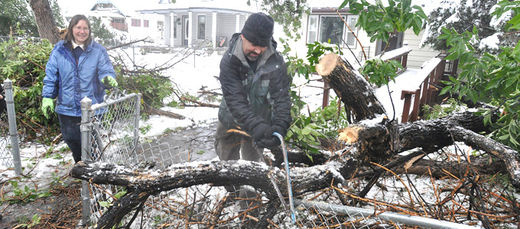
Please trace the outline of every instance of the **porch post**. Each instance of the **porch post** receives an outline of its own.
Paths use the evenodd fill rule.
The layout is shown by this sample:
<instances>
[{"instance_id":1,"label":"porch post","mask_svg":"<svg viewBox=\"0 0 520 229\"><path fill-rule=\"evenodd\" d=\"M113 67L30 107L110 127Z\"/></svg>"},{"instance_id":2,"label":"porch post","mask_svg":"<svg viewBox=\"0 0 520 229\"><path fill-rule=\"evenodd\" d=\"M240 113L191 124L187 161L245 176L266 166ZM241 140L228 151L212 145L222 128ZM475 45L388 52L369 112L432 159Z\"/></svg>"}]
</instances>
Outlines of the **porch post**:
<instances>
[{"instance_id":1,"label":"porch post","mask_svg":"<svg viewBox=\"0 0 520 229\"><path fill-rule=\"evenodd\" d=\"M217 37L216 39L217 33L217 12L213 12L212 15L212 38L213 48L216 48L217 46Z\"/></svg>"},{"instance_id":2,"label":"porch post","mask_svg":"<svg viewBox=\"0 0 520 229\"><path fill-rule=\"evenodd\" d=\"M188 25L189 23L188 32L188 47L192 47L193 31L193 12L189 11L191 12L188 12L189 20Z\"/></svg>"},{"instance_id":3,"label":"porch post","mask_svg":"<svg viewBox=\"0 0 520 229\"><path fill-rule=\"evenodd\" d=\"M170 47L174 47L174 40L175 42L174 38L174 36L175 30L174 32L175 26L175 20L174 16L175 16L173 12L171 12L170 15L170 32L169 37L170 37L169 41L169 45Z\"/></svg>"},{"instance_id":4,"label":"porch post","mask_svg":"<svg viewBox=\"0 0 520 229\"><path fill-rule=\"evenodd\" d=\"M235 33L239 33L240 31L240 14L236 14L236 22Z\"/></svg>"}]
</instances>

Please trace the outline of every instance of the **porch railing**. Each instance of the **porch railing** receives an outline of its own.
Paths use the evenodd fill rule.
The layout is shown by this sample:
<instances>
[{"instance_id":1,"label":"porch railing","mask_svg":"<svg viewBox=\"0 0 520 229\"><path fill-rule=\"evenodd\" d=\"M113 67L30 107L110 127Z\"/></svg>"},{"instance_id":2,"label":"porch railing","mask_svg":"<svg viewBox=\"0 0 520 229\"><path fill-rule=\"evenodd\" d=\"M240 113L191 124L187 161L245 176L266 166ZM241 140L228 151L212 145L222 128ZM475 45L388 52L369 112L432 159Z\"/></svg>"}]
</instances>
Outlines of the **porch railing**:
<instances>
[{"instance_id":1,"label":"porch railing","mask_svg":"<svg viewBox=\"0 0 520 229\"><path fill-rule=\"evenodd\" d=\"M437 102L441 78L444 73L446 62L443 55L439 55L424 63L419 73L419 77L424 77L424 80L418 85L417 85L415 90L402 90L401 94L401 98L404 102L401 122L409 122L418 120L422 107L427 104L431 105Z\"/></svg>"}]
</instances>

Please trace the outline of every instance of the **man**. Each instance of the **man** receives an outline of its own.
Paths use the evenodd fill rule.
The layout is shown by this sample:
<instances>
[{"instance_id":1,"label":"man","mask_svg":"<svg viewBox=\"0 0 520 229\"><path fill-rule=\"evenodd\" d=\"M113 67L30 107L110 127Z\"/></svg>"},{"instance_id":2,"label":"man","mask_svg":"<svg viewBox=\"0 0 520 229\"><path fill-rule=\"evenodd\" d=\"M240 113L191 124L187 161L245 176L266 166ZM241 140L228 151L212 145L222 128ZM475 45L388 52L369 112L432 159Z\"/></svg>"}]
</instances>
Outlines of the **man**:
<instances>
[{"instance_id":1,"label":"man","mask_svg":"<svg viewBox=\"0 0 520 229\"><path fill-rule=\"evenodd\" d=\"M6 103L4 94L4 90L1 84L0 85L0 115L6 111Z\"/></svg>"},{"instance_id":2,"label":"man","mask_svg":"<svg viewBox=\"0 0 520 229\"><path fill-rule=\"evenodd\" d=\"M241 32L233 35L228 49L221 60L219 78L223 94L223 99L219 109L219 121L216 134L215 148L217 154L221 160L236 160L240 159L252 161L263 162L263 149L279 147L281 141L273 135L275 131L284 137L291 122L290 110L291 106L289 92L290 80L287 74L287 69L282 57L276 50L276 43L272 37L274 21L271 17L263 13L255 13L248 17Z\"/></svg>"}]
</instances>

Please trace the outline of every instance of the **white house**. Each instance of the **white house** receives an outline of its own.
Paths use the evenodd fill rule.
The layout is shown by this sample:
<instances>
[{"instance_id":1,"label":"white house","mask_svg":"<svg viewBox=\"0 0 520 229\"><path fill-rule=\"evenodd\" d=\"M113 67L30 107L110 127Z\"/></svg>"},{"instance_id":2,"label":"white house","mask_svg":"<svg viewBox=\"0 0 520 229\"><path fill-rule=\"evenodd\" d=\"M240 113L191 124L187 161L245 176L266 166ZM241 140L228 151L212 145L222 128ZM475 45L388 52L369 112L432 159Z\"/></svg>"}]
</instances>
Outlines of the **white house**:
<instances>
[{"instance_id":1,"label":"white house","mask_svg":"<svg viewBox=\"0 0 520 229\"><path fill-rule=\"evenodd\" d=\"M136 11L140 6L129 4L123 0L96 0L92 5L92 3L88 6L82 5L78 3L78 7L72 8L74 10L65 10L64 12L67 22L76 14L82 14L88 17L93 17L100 18L102 22L117 38L123 41L129 41L147 38L157 44L161 44L164 43L163 38L164 22L162 17L158 15L148 14L143 14Z\"/></svg>"},{"instance_id":2,"label":"white house","mask_svg":"<svg viewBox=\"0 0 520 229\"><path fill-rule=\"evenodd\" d=\"M309 0L310 13L302 18L301 40L290 46L299 57L304 57L307 50L305 46L316 41L323 43L329 43L340 46L346 59L352 64L357 65L356 57L360 62L372 58L381 53L386 46L386 44L380 41L371 42L365 31L355 26L357 22L358 16L350 14L347 8L340 10L341 19L337 12L337 8L344 0ZM427 46L422 48L422 43L424 31L416 36L411 29L392 38L386 51L388 51L405 46L409 46L412 51L408 55L408 67L415 68L420 68L424 62L438 55L440 53ZM419 5L423 6L425 0L415 0ZM428 8L424 10L428 13L431 9ZM360 41L358 42L355 37L354 33ZM349 25L345 25L344 21Z\"/></svg>"},{"instance_id":3,"label":"white house","mask_svg":"<svg viewBox=\"0 0 520 229\"><path fill-rule=\"evenodd\" d=\"M245 21L250 14L257 11L255 6L247 5L247 1L243 0L239 1L219 0L176 0L174 4L169 1L160 1L158 5L137 11L144 14L154 14L161 15L164 19L164 29L162 32L162 37L165 44L172 47L177 47L181 46L190 47L197 45L203 42L211 42L213 47L217 47L226 46L233 33L240 32Z\"/></svg>"}]
</instances>

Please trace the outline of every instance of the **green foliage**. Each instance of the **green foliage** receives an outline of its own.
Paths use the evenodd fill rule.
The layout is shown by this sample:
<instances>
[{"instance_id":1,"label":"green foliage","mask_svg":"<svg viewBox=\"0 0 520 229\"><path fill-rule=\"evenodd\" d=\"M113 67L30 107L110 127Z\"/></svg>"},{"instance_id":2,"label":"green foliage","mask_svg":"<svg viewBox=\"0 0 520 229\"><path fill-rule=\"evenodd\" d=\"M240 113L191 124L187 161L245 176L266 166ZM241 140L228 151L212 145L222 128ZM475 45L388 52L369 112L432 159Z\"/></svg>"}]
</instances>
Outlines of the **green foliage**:
<instances>
[{"instance_id":1,"label":"green foliage","mask_svg":"<svg viewBox=\"0 0 520 229\"><path fill-rule=\"evenodd\" d=\"M117 80L119 84L119 87L124 89L129 92L141 93L143 102L147 105L155 108L159 108L164 106L163 99L171 95L174 91L171 81L167 77L161 76L156 72L145 73L141 74L132 74L124 75L121 71L121 67L120 62L116 60L114 63L117 74Z\"/></svg>"},{"instance_id":2,"label":"green foliage","mask_svg":"<svg viewBox=\"0 0 520 229\"><path fill-rule=\"evenodd\" d=\"M41 216L37 214L34 214L30 221L27 217L18 220L21 222L21 223L15 226L14 228L31 228L40 224L41 218Z\"/></svg>"},{"instance_id":3,"label":"green foliage","mask_svg":"<svg viewBox=\"0 0 520 229\"><path fill-rule=\"evenodd\" d=\"M114 37L115 37L113 33L109 31L103 23L102 24L101 18L97 17L88 17L89 21L91 25L91 29L92 37L98 42L104 46L110 45L114 45L113 43Z\"/></svg>"},{"instance_id":4,"label":"green foliage","mask_svg":"<svg viewBox=\"0 0 520 229\"><path fill-rule=\"evenodd\" d=\"M347 6L349 7L349 12L359 16L356 26L359 26L366 31L372 42L379 39L387 43L391 35L394 35L398 32L403 32L410 28L412 28L415 34L418 34L425 24L427 17L421 7L415 5L411 6L411 0L388 0L388 6L384 6L381 0L377 0L375 4L372 4L365 0L363 0L359 3L355 0L344 0L339 8L341 9Z\"/></svg>"},{"instance_id":5,"label":"green foliage","mask_svg":"<svg viewBox=\"0 0 520 229\"><path fill-rule=\"evenodd\" d=\"M437 119L448 116L450 114L454 112L458 112L463 110L464 105L459 102L453 98L449 98L446 103L441 105L436 103L433 107L428 105L424 105L422 109L423 109L423 119L428 120L433 119Z\"/></svg>"},{"instance_id":6,"label":"green foliage","mask_svg":"<svg viewBox=\"0 0 520 229\"><path fill-rule=\"evenodd\" d=\"M309 12L309 9L306 4L307 0L262 0L261 3L264 10L277 22L283 25L283 29L286 35L291 38L298 39L302 36L298 32L301 27L301 18L303 18L303 14ZM248 4L250 4L250 0L248 0Z\"/></svg>"},{"instance_id":7,"label":"green foliage","mask_svg":"<svg viewBox=\"0 0 520 229\"><path fill-rule=\"evenodd\" d=\"M495 10L491 15L493 16L497 16L499 17L509 11L511 11L513 15L513 16L506 24L504 29L505 31L520 30L520 9L519 4L520 6L520 1L516 0L517 1L502 1L497 4L499 6Z\"/></svg>"},{"instance_id":8,"label":"green foliage","mask_svg":"<svg viewBox=\"0 0 520 229\"><path fill-rule=\"evenodd\" d=\"M429 44L435 49L440 51L448 49L448 44L443 40L437 38L442 34L441 28L452 29L461 34L467 31L471 31L475 25L479 37L484 38L495 34L501 31L507 31L508 28L512 28L509 23L493 25L492 21L492 17L507 11L515 9L515 1L503 1L497 5L501 8L490 15L490 13L498 0L488 0L472 1L472 4L466 4L467 0L461 0L460 5L443 8L439 8L432 11L429 16L429 28L427 38L424 44ZM518 42L519 38L518 33L501 33L499 36L500 46L513 46ZM475 46L477 53L488 51L489 52L498 53L500 50L492 50L485 46ZM516 11L517 19L519 14Z\"/></svg>"},{"instance_id":9,"label":"green foliage","mask_svg":"<svg viewBox=\"0 0 520 229\"><path fill-rule=\"evenodd\" d=\"M11 31L15 32L17 27L22 30L27 31L29 36L33 36L34 37L38 36L38 32L37 28L32 11L29 10L30 8L27 1L23 0L2 0L0 3L0 7L1 11L0 16L0 36L7 36L11 34Z\"/></svg>"},{"instance_id":10,"label":"green foliage","mask_svg":"<svg viewBox=\"0 0 520 229\"><path fill-rule=\"evenodd\" d=\"M108 208L109 207L112 205L113 201L118 199L126 195L127 191L126 189L123 189L114 194L113 199L112 199L109 201L99 201L99 205L102 207Z\"/></svg>"},{"instance_id":11,"label":"green foliage","mask_svg":"<svg viewBox=\"0 0 520 229\"><path fill-rule=\"evenodd\" d=\"M312 72L316 72L315 67L319 62L320 58L324 55L330 53L335 53L339 55L343 55L343 54L339 45L325 44L323 44L317 41L311 44L307 44L307 48L308 48L306 57L309 63Z\"/></svg>"},{"instance_id":12,"label":"green foliage","mask_svg":"<svg viewBox=\"0 0 520 229\"><path fill-rule=\"evenodd\" d=\"M25 35L33 37L39 37L37 26L34 17L32 10L31 12L28 2L30 1L22 0L2 0L0 3L0 36L19 35ZM64 27L64 24L60 9L58 3L57 5L57 0L48 0L52 11L52 14L57 26Z\"/></svg>"},{"instance_id":13,"label":"green foliage","mask_svg":"<svg viewBox=\"0 0 520 229\"><path fill-rule=\"evenodd\" d=\"M58 3L57 4L57 0L49 0L50 7L52 11L53 18L57 26L61 28L66 28L67 25L65 23L61 13L61 10Z\"/></svg>"},{"instance_id":14,"label":"green foliage","mask_svg":"<svg viewBox=\"0 0 520 229\"><path fill-rule=\"evenodd\" d=\"M412 27L415 34L419 34L426 22L427 17L420 6L411 5L411 0L388 0L388 6L384 6L381 0L377 0L375 4L370 3L365 0L361 0L360 3L355 0L344 0L339 9L349 6L349 12L359 16L356 26L360 27L367 32L371 42L380 40L387 44L390 38ZM394 80L397 75L396 71L402 67L400 63L394 60L384 61L377 59L367 60L362 68L361 73L367 77L371 83L375 84L379 87L388 84L389 80Z\"/></svg>"},{"instance_id":15,"label":"green foliage","mask_svg":"<svg viewBox=\"0 0 520 229\"><path fill-rule=\"evenodd\" d=\"M491 124L494 130L491 136L495 139L515 148L520 150L520 144L518 140L520 137L520 95L520 42L516 43L516 47L501 47L501 52L498 54L493 54L486 52L480 54L476 51L475 46L478 40L478 30L474 27L472 32L467 31L461 34L453 29L443 29L442 34L439 38L444 40L449 47L447 60L452 60L459 59L459 63L460 73L457 78L451 76L449 81L443 82L447 85L440 93L457 94L459 99L464 96L470 99L474 102L479 101L497 106L502 111L499 119L494 122L491 119L491 111L484 112L486 124ZM506 7L511 7L511 4L502 3L495 13L500 12L504 13ZM520 25L520 22L510 20L511 28L515 28ZM514 1L516 8L520 8L520 1Z\"/></svg>"},{"instance_id":16,"label":"green foliage","mask_svg":"<svg viewBox=\"0 0 520 229\"><path fill-rule=\"evenodd\" d=\"M31 39L17 40L11 39L0 43L0 81L2 82L6 79L13 81L15 106L18 128L24 135L25 139L32 140L39 134L41 140L48 142L52 136L56 136L59 130L57 117L53 115L47 120L40 109L41 101L42 82L45 75L45 67L51 51L53 47L47 40L40 41Z\"/></svg>"},{"instance_id":17,"label":"green foliage","mask_svg":"<svg viewBox=\"0 0 520 229\"><path fill-rule=\"evenodd\" d=\"M32 188L26 185L22 186L24 187L19 186L19 181L17 180L11 180L8 182L12 189L12 190L9 195L4 195L1 200L2 202L17 203L26 203L31 202L39 198L41 198L51 196L51 193L48 191L42 191L35 189L37 188Z\"/></svg>"},{"instance_id":18,"label":"green foliage","mask_svg":"<svg viewBox=\"0 0 520 229\"><path fill-rule=\"evenodd\" d=\"M394 60L384 61L379 58L367 60L361 70L361 74L368 77L369 81L374 84L378 87L388 84L389 80L395 81L397 74L398 69L403 69L402 65L398 62Z\"/></svg>"},{"instance_id":19,"label":"green foliage","mask_svg":"<svg viewBox=\"0 0 520 229\"><path fill-rule=\"evenodd\" d=\"M299 113L296 114L292 113L293 117L295 117L293 122L287 133L285 140L294 146L298 147L304 151L311 158L313 153L318 153L319 148L322 146L322 141L325 141L336 138L338 130L348 126L347 119L345 112L338 110L338 103L334 99L330 105L324 108L319 108L312 112L308 117Z\"/></svg>"}]
</instances>

